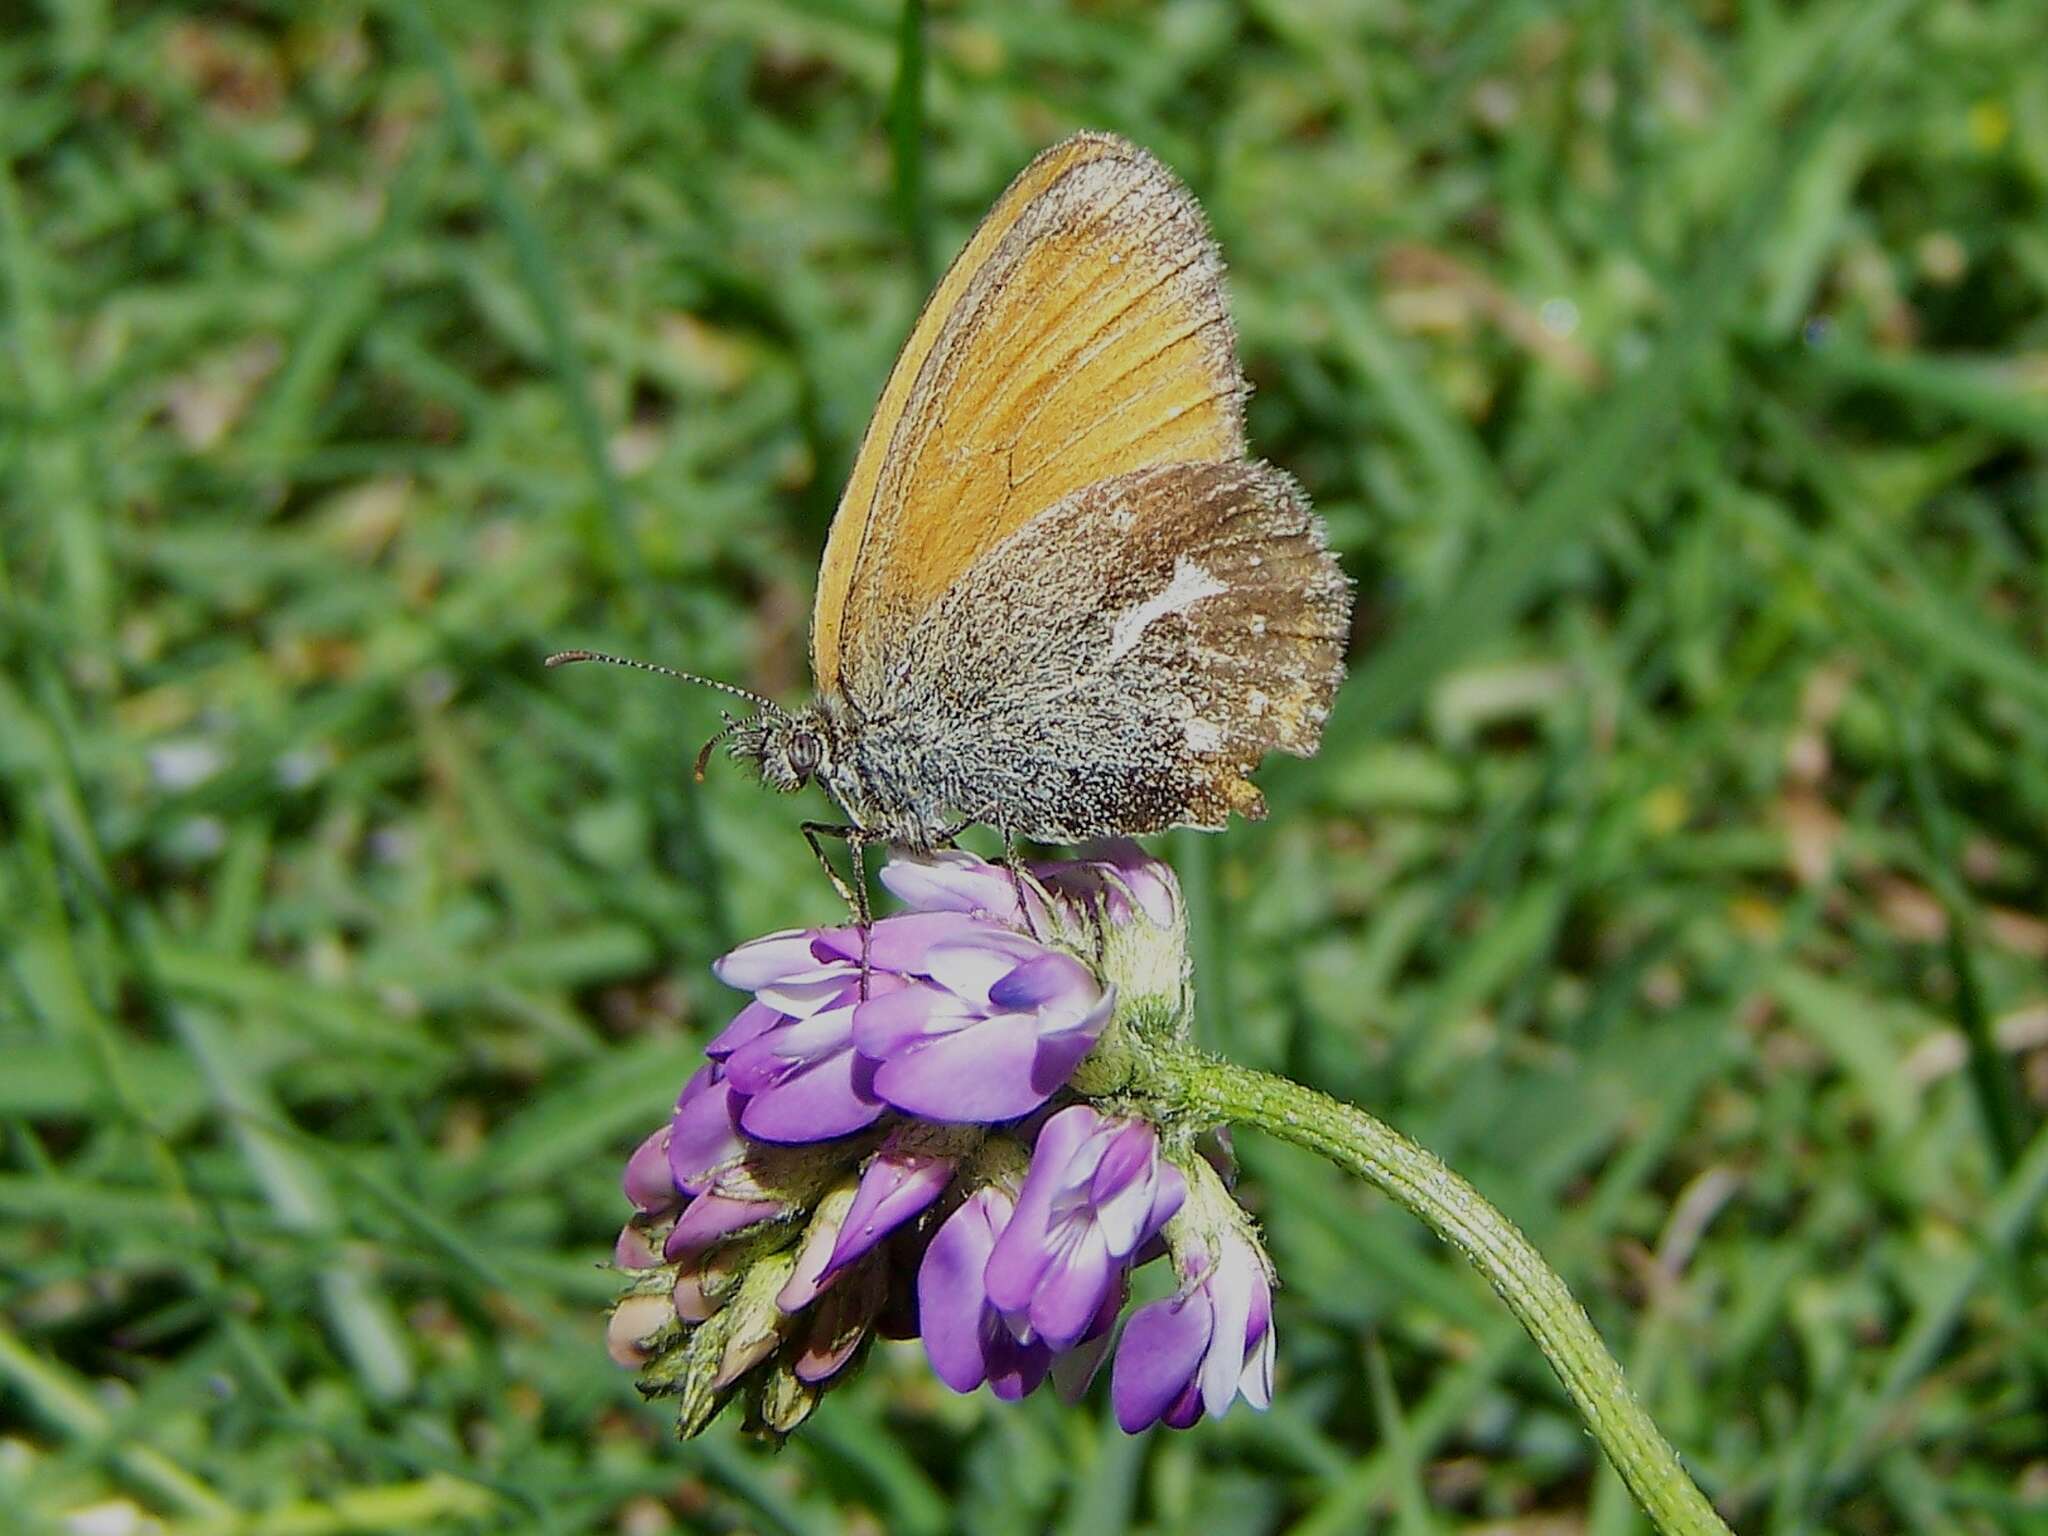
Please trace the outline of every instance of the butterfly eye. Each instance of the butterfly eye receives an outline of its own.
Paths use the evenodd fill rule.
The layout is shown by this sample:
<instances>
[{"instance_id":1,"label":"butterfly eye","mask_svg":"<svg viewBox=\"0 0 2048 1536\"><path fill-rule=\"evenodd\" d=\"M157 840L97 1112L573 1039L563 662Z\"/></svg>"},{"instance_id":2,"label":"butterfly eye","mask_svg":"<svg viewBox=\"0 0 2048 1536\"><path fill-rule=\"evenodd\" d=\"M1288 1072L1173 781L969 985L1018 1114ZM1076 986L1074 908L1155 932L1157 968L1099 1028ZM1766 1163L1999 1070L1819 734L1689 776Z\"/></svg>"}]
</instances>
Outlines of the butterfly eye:
<instances>
[{"instance_id":1,"label":"butterfly eye","mask_svg":"<svg viewBox=\"0 0 2048 1536\"><path fill-rule=\"evenodd\" d=\"M791 737L788 746L788 759L791 767L801 776L808 776L818 768L823 758L823 743L816 735L806 732L798 732Z\"/></svg>"}]
</instances>

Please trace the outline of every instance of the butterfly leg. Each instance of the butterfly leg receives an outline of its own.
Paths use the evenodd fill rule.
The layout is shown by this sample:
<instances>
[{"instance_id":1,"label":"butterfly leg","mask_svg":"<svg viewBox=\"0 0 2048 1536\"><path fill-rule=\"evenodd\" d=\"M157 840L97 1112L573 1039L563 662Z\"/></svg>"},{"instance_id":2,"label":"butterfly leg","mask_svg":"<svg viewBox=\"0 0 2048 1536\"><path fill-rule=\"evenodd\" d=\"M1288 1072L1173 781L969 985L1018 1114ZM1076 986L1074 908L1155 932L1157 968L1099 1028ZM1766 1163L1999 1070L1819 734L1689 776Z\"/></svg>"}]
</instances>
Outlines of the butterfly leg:
<instances>
[{"instance_id":1,"label":"butterfly leg","mask_svg":"<svg viewBox=\"0 0 2048 1536\"><path fill-rule=\"evenodd\" d=\"M806 821L800 825L806 841L837 892L853 914L860 940L861 958L860 994L864 1001L868 994L870 970L871 916L866 885L864 849L871 839L864 829L850 825ZM824 835L842 839L848 844L853 878L850 883L842 877L826 853L820 840Z\"/></svg>"},{"instance_id":2,"label":"butterfly leg","mask_svg":"<svg viewBox=\"0 0 2048 1536\"><path fill-rule=\"evenodd\" d=\"M1029 901L1024 887L1022 865L1017 853L1014 835L1005 823L998 821L996 825L1002 841L1001 860L1008 874L1020 915L1027 931L1035 938L1039 937Z\"/></svg>"}]
</instances>

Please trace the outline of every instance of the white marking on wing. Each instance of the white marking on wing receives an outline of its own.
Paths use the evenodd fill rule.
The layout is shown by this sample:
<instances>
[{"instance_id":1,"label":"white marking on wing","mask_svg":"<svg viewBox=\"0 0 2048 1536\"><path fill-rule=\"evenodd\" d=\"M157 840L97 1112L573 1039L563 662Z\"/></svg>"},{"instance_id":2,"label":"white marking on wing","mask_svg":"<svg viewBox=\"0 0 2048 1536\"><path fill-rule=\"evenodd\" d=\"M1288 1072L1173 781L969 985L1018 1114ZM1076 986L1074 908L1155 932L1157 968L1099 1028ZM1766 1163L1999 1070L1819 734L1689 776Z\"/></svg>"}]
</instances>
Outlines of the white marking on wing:
<instances>
[{"instance_id":1,"label":"white marking on wing","mask_svg":"<svg viewBox=\"0 0 2048 1536\"><path fill-rule=\"evenodd\" d=\"M1185 725L1185 739L1189 750L1198 754L1209 754L1218 751L1222 744L1222 732L1214 722L1199 718L1192 718Z\"/></svg>"},{"instance_id":2,"label":"white marking on wing","mask_svg":"<svg viewBox=\"0 0 2048 1536\"><path fill-rule=\"evenodd\" d=\"M1172 580L1161 592L1120 614L1113 624L1108 661L1114 664L1136 647L1148 627L1160 618L1185 611L1198 602L1226 591L1227 585L1184 555L1177 560Z\"/></svg>"}]
</instances>

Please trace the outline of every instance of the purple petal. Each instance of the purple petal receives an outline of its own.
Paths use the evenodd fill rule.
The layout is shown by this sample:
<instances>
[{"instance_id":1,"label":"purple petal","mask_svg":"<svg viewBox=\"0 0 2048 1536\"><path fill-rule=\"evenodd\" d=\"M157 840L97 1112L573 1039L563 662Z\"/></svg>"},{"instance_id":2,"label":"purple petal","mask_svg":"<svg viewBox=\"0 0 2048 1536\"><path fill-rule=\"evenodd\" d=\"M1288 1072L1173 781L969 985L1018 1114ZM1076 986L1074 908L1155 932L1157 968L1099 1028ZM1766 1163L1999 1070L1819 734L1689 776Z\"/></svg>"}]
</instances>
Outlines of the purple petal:
<instances>
[{"instance_id":1,"label":"purple petal","mask_svg":"<svg viewBox=\"0 0 2048 1536\"><path fill-rule=\"evenodd\" d=\"M872 1288L864 1295L839 1290L826 1298L811 1321L791 1369L799 1380L815 1385L830 1378L847 1364L866 1336L875 1297Z\"/></svg>"},{"instance_id":2,"label":"purple petal","mask_svg":"<svg viewBox=\"0 0 2048 1536\"><path fill-rule=\"evenodd\" d=\"M1257 1264L1241 1241L1228 1242L1222 1255L1204 1282L1214 1310L1213 1335L1198 1378L1206 1413L1215 1418L1224 1414L1234 1399L1244 1367Z\"/></svg>"},{"instance_id":3,"label":"purple petal","mask_svg":"<svg viewBox=\"0 0 2048 1536\"><path fill-rule=\"evenodd\" d=\"M1140 913L1156 927L1172 927L1179 913L1178 887L1171 868L1126 838L1098 847L1094 856L1082 861L1068 860L1033 866L1034 873L1063 899L1089 910L1099 903L1110 921L1121 926Z\"/></svg>"},{"instance_id":4,"label":"purple petal","mask_svg":"<svg viewBox=\"0 0 2048 1536\"><path fill-rule=\"evenodd\" d=\"M1161 1416L1160 1420L1166 1427L1177 1430L1190 1429L1202 1417L1203 1403L1197 1384L1192 1381Z\"/></svg>"},{"instance_id":5,"label":"purple petal","mask_svg":"<svg viewBox=\"0 0 2048 1536\"><path fill-rule=\"evenodd\" d=\"M988 1377L984 1323L989 1312L980 1279L999 1229L1010 1215L1011 1201L998 1190L984 1189L971 1196L942 1224L928 1246L918 1272L919 1326L932 1369L940 1380L957 1392L971 1392Z\"/></svg>"},{"instance_id":6,"label":"purple petal","mask_svg":"<svg viewBox=\"0 0 2048 1536\"><path fill-rule=\"evenodd\" d=\"M1271 1285L1263 1266L1255 1263L1253 1269L1253 1282L1247 1326L1247 1339L1258 1340L1271 1331L1272 1309Z\"/></svg>"},{"instance_id":7,"label":"purple petal","mask_svg":"<svg viewBox=\"0 0 2048 1536\"><path fill-rule=\"evenodd\" d=\"M769 1088L747 1099L739 1114L743 1132L760 1140L781 1143L806 1143L833 1139L870 1126L885 1110L874 1091L875 1063L849 1049L795 1069Z\"/></svg>"},{"instance_id":8,"label":"purple petal","mask_svg":"<svg viewBox=\"0 0 2048 1536\"><path fill-rule=\"evenodd\" d=\"M1151 1208L1140 1237L1139 1252L1154 1241L1168 1221L1177 1213L1184 1203L1187 1192L1186 1178L1179 1169L1170 1164L1162 1164Z\"/></svg>"},{"instance_id":9,"label":"purple petal","mask_svg":"<svg viewBox=\"0 0 2048 1536\"><path fill-rule=\"evenodd\" d=\"M776 1296L776 1307L784 1314L793 1314L811 1304L830 1284L833 1277L826 1269L838 1236L838 1229L815 1220L807 1231L791 1274Z\"/></svg>"},{"instance_id":10,"label":"purple petal","mask_svg":"<svg viewBox=\"0 0 2048 1536\"><path fill-rule=\"evenodd\" d=\"M764 1032L727 1058L726 1071L737 1093L761 1093L800 1067L851 1049L855 1008L848 1006L825 1011Z\"/></svg>"},{"instance_id":11,"label":"purple petal","mask_svg":"<svg viewBox=\"0 0 2048 1536\"><path fill-rule=\"evenodd\" d=\"M671 1292L671 1304L678 1318L686 1323L703 1322L717 1313L723 1303L708 1297L704 1289L705 1272L698 1268L685 1268L679 1273Z\"/></svg>"},{"instance_id":12,"label":"purple petal","mask_svg":"<svg viewBox=\"0 0 2048 1536\"><path fill-rule=\"evenodd\" d=\"M944 1123L993 1123L1016 1118L1040 1106L1071 1074L1071 1065L1049 1086L1039 1087L1041 1049L1033 1021L1028 1015L1000 1015L928 1041L881 1064L874 1077L874 1091L882 1099L904 1112Z\"/></svg>"},{"instance_id":13,"label":"purple petal","mask_svg":"<svg viewBox=\"0 0 2048 1536\"><path fill-rule=\"evenodd\" d=\"M703 1195L692 1201L679 1218L664 1245L664 1256L672 1262L697 1254L716 1243L747 1228L782 1215L786 1209L782 1202L771 1200L742 1200L716 1195Z\"/></svg>"},{"instance_id":14,"label":"purple petal","mask_svg":"<svg viewBox=\"0 0 2048 1536\"><path fill-rule=\"evenodd\" d=\"M921 860L893 859L879 872L882 884L904 903L919 912L953 912L980 915L1002 923L1016 924L1021 916L1016 883L1008 871L963 851L949 850Z\"/></svg>"},{"instance_id":15,"label":"purple petal","mask_svg":"<svg viewBox=\"0 0 2048 1536\"><path fill-rule=\"evenodd\" d=\"M670 1126L664 1125L646 1137L629 1157L622 1178L622 1188L628 1200L640 1211L650 1213L668 1208L677 1202L678 1192L668 1159Z\"/></svg>"},{"instance_id":16,"label":"purple petal","mask_svg":"<svg viewBox=\"0 0 2048 1536\"><path fill-rule=\"evenodd\" d=\"M1083 1338L1121 1277L1121 1266L1112 1260L1099 1231L1091 1228L1078 1240L1060 1250L1046 1269L1031 1300L1028 1317L1033 1328L1047 1346L1055 1350L1067 1349Z\"/></svg>"},{"instance_id":17,"label":"purple petal","mask_svg":"<svg viewBox=\"0 0 2048 1536\"><path fill-rule=\"evenodd\" d=\"M1047 1193L1068 1182L1068 1171L1075 1158L1111 1121L1088 1105L1078 1104L1062 1110L1046 1120L1033 1146L1032 1175L1044 1166Z\"/></svg>"},{"instance_id":18,"label":"purple petal","mask_svg":"<svg viewBox=\"0 0 2048 1536\"><path fill-rule=\"evenodd\" d=\"M1040 1131L1014 1213L994 1249L984 1279L991 1303L1007 1313L1027 1314L1034 1294L1054 1255L1049 1234L1055 1200L1070 1183L1070 1170L1078 1155L1092 1143L1104 1119L1087 1105L1075 1105L1054 1115Z\"/></svg>"},{"instance_id":19,"label":"purple petal","mask_svg":"<svg viewBox=\"0 0 2048 1536\"><path fill-rule=\"evenodd\" d=\"M1088 1182L1085 1198L1102 1230L1110 1252L1120 1258L1130 1255L1150 1234L1148 1226L1157 1199L1162 1173L1156 1131L1146 1122L1134 1120L1123 1123L1107 1140L1103 1153Z\"/></svg>"},{"instance_id":20,"label":"purple petal","mask_svg":"<svg viewBox=\"0 0 2048 1536\"><path fill-rule=\"evenodd\" d=\"M1091 972L1074 957L1058 952L1045 952L1017 965L987 989L990 1006L997 1011L1038 1011L1054 1003L1060 1004L1062 1014L1085 1014L1099 996L1100 989Z\"/></svg>"},{"instance_id":21,"label":"purple petal","mask_svg":"<svg viewBox=\"0 0 2048 1536\"><path fill-rule=\"evenodd\" d=\"M1171 1297L1139 1307L1127 1321L1117 1347L1112 1374L1112 1403L1119 1426L1127 1433L1137 1433L1191 1400L1198 1416L1202 1402L1193 1388L1211 1336L1213 1316L1206 1293L1199 1287L1181 1296Z\"/></svg>"},{"instance_id":22,"label":"purple petal","mask_svg":"<svg viewBox=\"0 0 2048 1536\"><path fill-rule=\"evenodd\" d=\"M1035 941L1007 930L987 925L975 925L973 931L931 946L918 970L941 986L978 1006L988 1003L989 991L1025 963L1050 953Z\"/></svg>"},{"instance_id":23,"label":"purple petal","mask_svg":"<svg viewBox=\"0 0 2048 1536\"><path fill-rule=\"evenodd\" d=\"M849 1006L858 999L858 971L850 967L840 967L831 973L812 979L774 983L762 986L756 993L756 1001L794 1019L805 1019L820 1012Z\"/></svg>"},{"instance_id":24,"label":"purple petal","mask_svg":"<svg viewBox=\"0 0 2048 1536\"><path fill-rule=\"evenodd\" d=\"M1169 864L1152 856L1131 839L1118 839L1101 848L1101 860L1152 924L1159 927L1171 927L1176 920L1179 909L1179 890L1173 869Z\"/></svg>"},{"instance_id":25,"label":"purple petal","mask_svg":"<svg viewBox=\"0 0 2048 1536\"><path fill-rule=\"evenodd\" d=\"M607 1323L606 1336L607 1350L613 1360L622 1366L636 1368L646 1362L647 1355L640 1342L669 1322L668 1310L661 1296L627 1296L614 1308Z\"/></svg>"},{"instance_id":26,"label":"purple petal","mask_svg":"<svg viewBox=\"0 0 2048 1536\"><path fill-rule=\"evenodd\" d=\"M1091 1174L1087 1194L1091 1205L1105 1206L1134 1189L1143 1188L1148 1196L1158 1168L1158 1139L1155 1129L1143 1119L1108 1122L1109 1134L1101 1156Z\"/></svg>"},{"instance_id":27,"label":"purple petal","mask_svg":"<svg viewBox=\"0 0 2048 1536\"><path fill-rule=\"evenodd\" d=\"M863 1173L852 1204L845 1217L825 1271L832 1274L869 1251L887 1235L931 1206L950 1184L956 1163L953 1159L885 1151L874 1158Z\"/></svg>"},{"instance_id":28,"label":"purple petal","mask_svg":"<svg viewBox=\"0 0 2048 1536\"><path fill-rule=\"evenodd\" d=\"M1103 1008L1102 1015L1088 1030L1068 1030L1059 1034L1038 1034L1038 1048L1030 1064L1030 1083L1034 1104L1041 1104L1059 1092L1087 1054L1096 1049L1096 1038L1110 1018L1110 1010ZM1022 1018L1022 1014L1001 1014L1000 1018Z\"/></svg>"},{"instance_id":29,"label":"purple petal","mask_svg":"<svg viewBox=\"0 0 2048 1536\"><path fill-rule=\"evenodd\" d=\"M760 1040L776 1054L791 1062L808 1062L853 1046L852 1029L856 1008L850 1003L808 1017L794 1020L786 1027L766 1034Z\"/></svg>"},{"instance_id":30,"label":"purple petal","mask_svg":"<svg viewBox=\"0 0 2048 1536\"><path fill-rule=\"evenodd\" d=\"M770 1044L758 1038L727 1059L726 1068L734 1102L732 1109L736 1122L747 1096L774 1086L792 1073L798 1065L779 1055Z\"/></svg>"},{"instance_id":31,"label":"purple petal","mask_svg":"<svg viewBox=\"0 0 2048 1536\"><path fill-rule=\"evenodd\" d=\"M870 927L867 959L871 971L897 973L921 971L926 956L932 945L983 930L988 926L957 912L905 914L881 919ZM857 967L861 954L859 931L855 926L826 930L819 935L819 947L830 954Z\"/></svg>"},{"instance_id":32,"label":"purple petal","mask_svg":"<svg viewBox=\"0 0 2048 1536\"><path fill-rule=\"evenodd\" d=\"M719 1062L765 1031L782 1022L783 1015L756 1000L745 1005L734 1018L705 1048L705 1055ZM686 1086L684 1100L690 1096L691 1090Z\"/></svg>"},{"instance_id":33,"label":"purple petal","mask_svg":"<svg viewBox=\"0 0 2048 1536\"><path fill-rule=\"evenodd\" d=\"M1050 1039L1069 1035L1092 1045L1113 1014L1117 991L1111 985L1096 992L1077 993L1050 1003L1041 1009L1038 1016L1040 1033Z\"/></svg>"},{"instance_id":34,"label":"purple petal","mask_svg":"<svg viewBox=\"0 0 2048 1536\"><path fill-rule=\"evenodd\" d=\"M1272 1295L1266 1286L1266 1276L1260 1276L1260 1284L1251 1296L1251 1325L1255 1339L1245 1366L1245 1373L1237 1379L1237 1390L1249 1404L1264 1413L1274 1402L1274 1330L1272 1326Z\"/></svg>"},{"instance_id":35,"label":"purple petal","mask_svg":"<svg viewBox=\"0 0 2048 1536\"><path fill-rule=\"evenodd\" d=\"M1156 1156L1156 1137L1149 1126L1143 1128L1153 1154L1139 1171L1139 1178L1099 1201L1096 1218L1103 1230L1111 1253L1120 1258L1132 1256L1152 1240L1180 1207L1186 1196L1186 1181L1180 1171ZM1113 1183L1110 1162L1106 1157L1089 1191L1099 1199L1099 1192ZM1139 1141L1128 1134L1119 1141L1126 1148Z\"/></svg>"},{"instance_id":36,"label":"purple petal","mask_svg":"<svg viewBox=\"0 0 2048 1536\"><path fill-rule=\"evenodd\" d=\"M812 1386L827 1380L844 1367L866 1337L864 1330L850 1329L844 1331L831 1341L806 1345L794 1361L792 1369L798 1379Z\"/></svg>"},{"instance_id":37,"label":"purple petal","mask_svg":"<svg viewBox=\"0 0 2048 1536\"><path fill-rule=\"evenodd\" d=\"M817 930L784 930L746 942L712 963L713 974L723 983L738 990L753 992L774 983L812 979L833 973L837 968L819 960L813 948Z\"/></svg>"},{"instance_id":38,"label":"purple petal","mask_svg":"<svg viewBox=\"0 0 2048 1536\"><path fill-rule=\"evenodd\" d=\"M1115 1341L1117 1319L1128 1293L1127 1278L1121 1274L1105 1296L1101 1309L1080 1341L1070 1349L1056 1355L1052 1367L1052 1377L1063 1401L1077 1403L1092 1384L1103 1362L1109 1357Z\"/></svg>"},{"instance_id":39,"label":"purple petal","mask_svg":"<svg viewBox=\"0 0 2048 1536\"><path fill-rule=\"evenodd\" d=\"M1052 1352L1040 1342L1025 1343L1014 1338L991 1310L986 1323L987 1381L992 1394L1001 1401L1017 1401L1033 1392L1046 1378L1052 1363Z\"/></svg>"},{"instance_id":40,"label":"purple petal","mask_svg":"<svg viewBox=\"0 0 2048 1536\"><path fill-rule=\"evenodd\" d=\"M918 982L870 999L854 1009L853 1040L858 1051L884 1061L934 1036L952 1032L979 1016L956 997L932 985Z\"/></svg>"},{"instance_id":41,"label":"purple petal","mask_svg":"<svg viewBox=\"0 0 2048 1536\"><path fill-rule=\"evenodd\" d=\"M691 1194L701 1194L717 1171L743 1157L746 1148L737 1128L737 1103L730 1083L721 1078L681 1105L671 1123L668 1156L671 1173L679 1190Z\"/></svg>"}]
</instances>

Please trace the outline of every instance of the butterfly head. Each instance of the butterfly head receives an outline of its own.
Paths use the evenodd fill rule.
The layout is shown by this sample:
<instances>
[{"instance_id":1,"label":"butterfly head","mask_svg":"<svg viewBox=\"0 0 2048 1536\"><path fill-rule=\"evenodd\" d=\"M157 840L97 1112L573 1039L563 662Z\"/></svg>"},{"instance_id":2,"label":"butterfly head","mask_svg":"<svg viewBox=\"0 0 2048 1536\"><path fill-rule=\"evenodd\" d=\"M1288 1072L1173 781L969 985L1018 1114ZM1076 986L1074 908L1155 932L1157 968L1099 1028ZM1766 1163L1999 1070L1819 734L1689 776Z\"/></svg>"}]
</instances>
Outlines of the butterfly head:
<instances>
[{"instance_id":1,"label":"butterfly head","mask_svg":"<svg viewBox=\"0 0 2048 1536\"><path fill-rule=\"evenodd\" d=\"M813 707L791 713L770 706L749 719L731 723L726 731L707 744L699 763L729 734L729 751L735 759L753 766L766 786L781 793L797 793L814 777L830 778L834 760L832 734L821 712Z\"/></svg>"}]
</instances>

